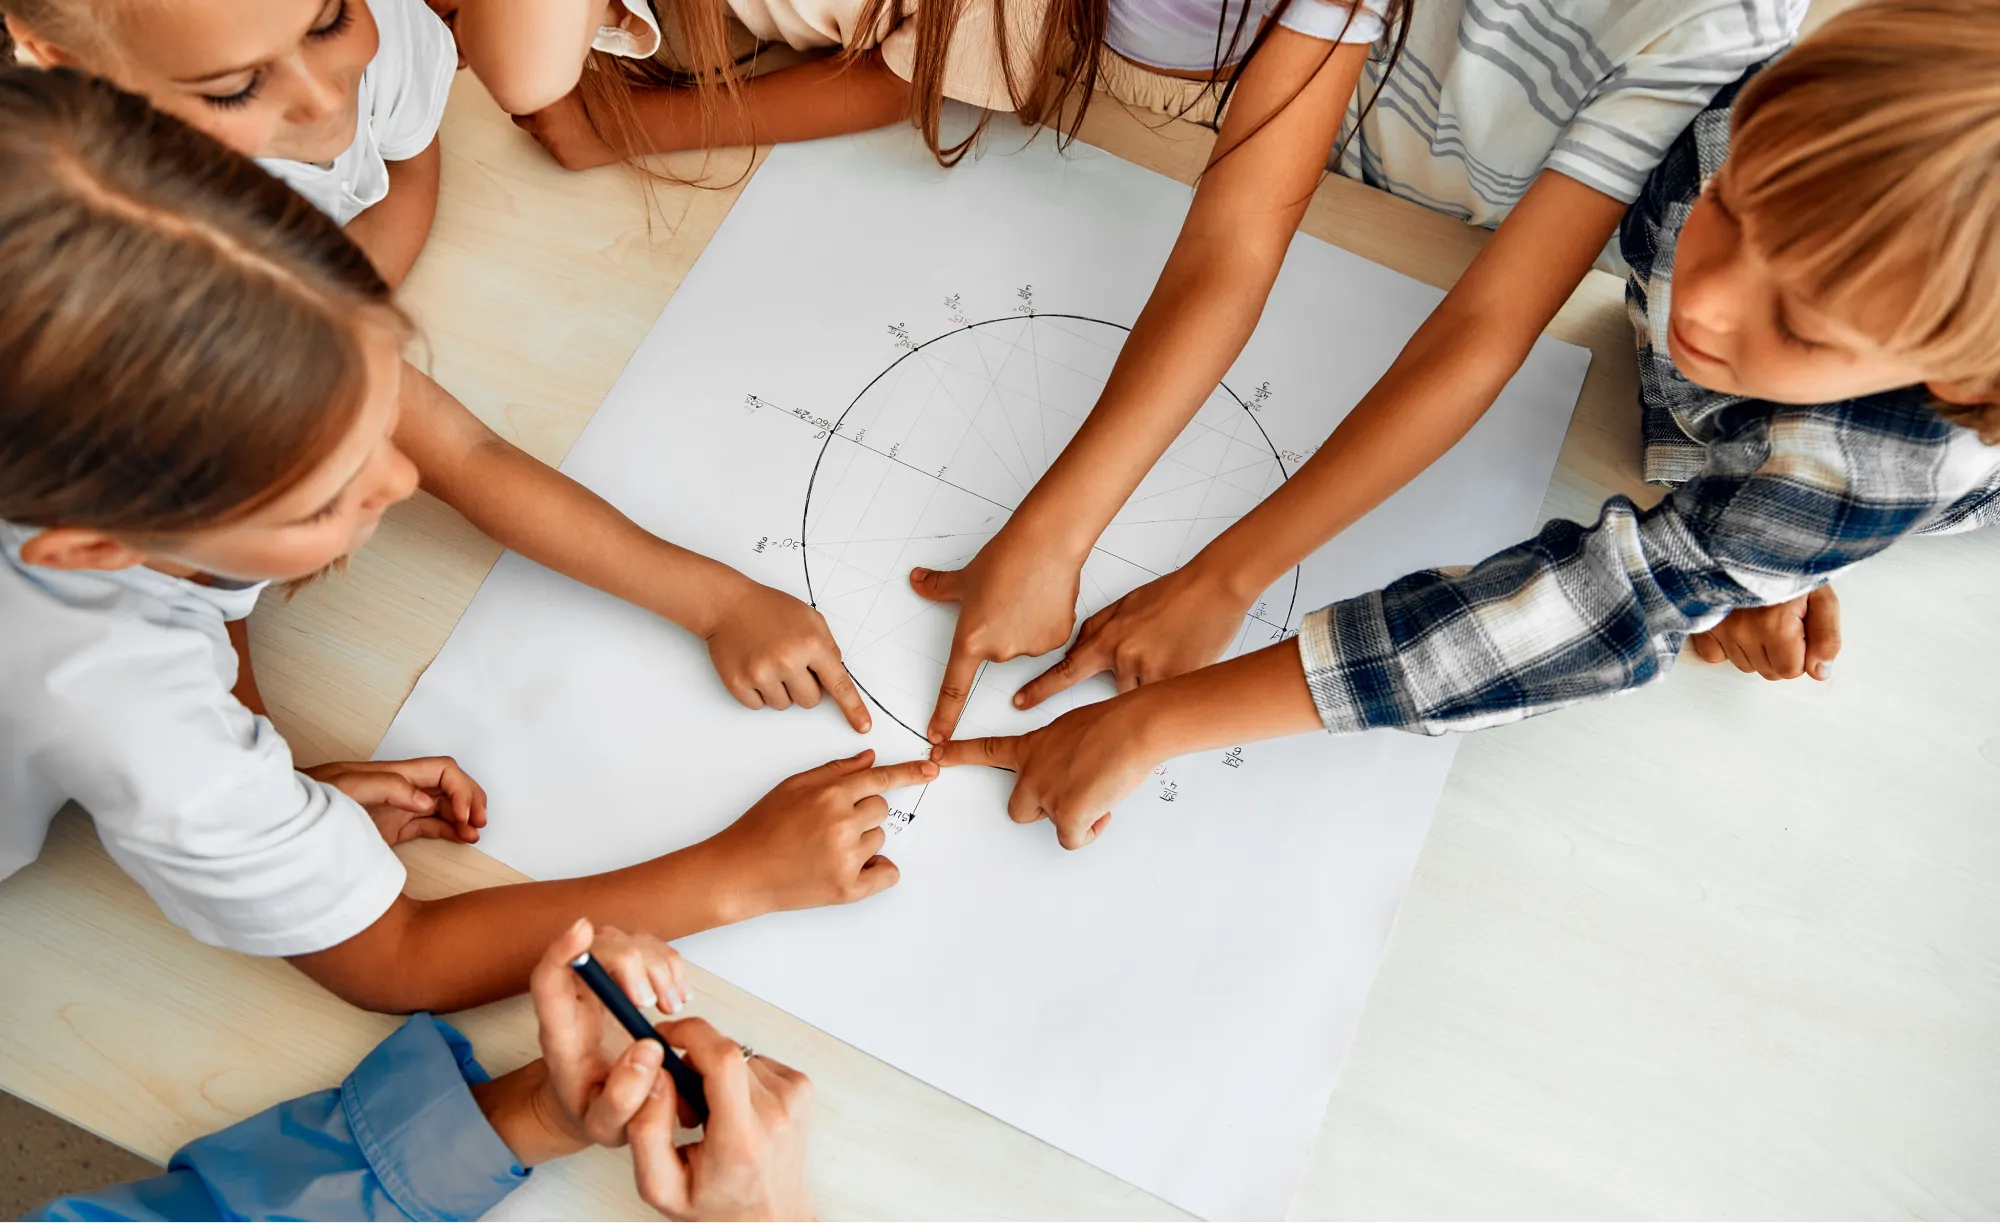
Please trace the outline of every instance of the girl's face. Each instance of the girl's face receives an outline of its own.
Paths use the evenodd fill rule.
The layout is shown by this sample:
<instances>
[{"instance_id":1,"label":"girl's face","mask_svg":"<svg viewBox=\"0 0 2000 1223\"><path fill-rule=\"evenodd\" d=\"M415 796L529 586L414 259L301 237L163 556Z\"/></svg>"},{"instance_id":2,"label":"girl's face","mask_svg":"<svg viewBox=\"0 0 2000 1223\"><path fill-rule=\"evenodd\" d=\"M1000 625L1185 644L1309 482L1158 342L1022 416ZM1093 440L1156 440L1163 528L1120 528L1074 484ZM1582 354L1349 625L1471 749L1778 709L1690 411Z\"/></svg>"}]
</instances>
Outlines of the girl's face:
<instances>
[{"instance_id":1,"label":"girl's face","mask_svg":"<svg viewBox=\"0 0 2000 1223\"><path fill-rule=\"evenodd\" d=\"M27 32L21 40L37 58L96 71L246 155L318 163L329 162L353 142L357 130L360 77L379 49L379 33L366 0L154 0L148 3L105 6L106 40L116 44L116 64L88 63L66 48L49 47Z\"/></svg>"},{"instance_id":2,"label":"girl's face","mask_svg":"<svg viewBox=\"0 0 2000 1223\"><path fill-rule=\"evenodd\" d=\"M372 328L368 341L368 384L365 401L348 433L318 466L282 495L252 514L230 524L180 536L168 545L147 549L146 564L176 574L204 573L240 580L293 580L314 575L365 545L389 507L411 496L418 484L417 469L392 440L400 413L402 358L395 337Z\"/></svg>"},{"instance_id":3,"label":"girl's face","mask_svg":"<svg viewBox=\"0 0 2000 1223\"><path fill-rule=\"evenodd\" d=\"M1673 268L1667 347L1675 367L1688 379L1711 390L1781 403L1831 403L1925 382L1934 375L1870 338L1888 330L1883 319L1838 319L1783 283L1761 255L1752 228L1731 205L1730 164L1726 162L1702 194L1680 235Z\"/></svg>"}]
</instances>

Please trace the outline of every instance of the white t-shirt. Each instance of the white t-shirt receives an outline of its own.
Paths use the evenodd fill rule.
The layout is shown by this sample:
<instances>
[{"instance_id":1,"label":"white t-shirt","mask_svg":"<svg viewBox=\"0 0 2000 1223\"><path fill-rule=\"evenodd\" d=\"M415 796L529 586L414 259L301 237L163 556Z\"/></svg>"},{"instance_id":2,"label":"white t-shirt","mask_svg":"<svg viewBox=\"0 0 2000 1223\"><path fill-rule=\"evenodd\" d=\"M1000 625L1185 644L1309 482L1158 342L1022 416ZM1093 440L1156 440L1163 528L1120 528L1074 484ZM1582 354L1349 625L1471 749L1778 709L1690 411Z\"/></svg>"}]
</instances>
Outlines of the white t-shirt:
<instances>
[{"instance_id":1,"label":"white t-shirt","mask_svg":"<svg viewBox=\"0 0 2000 1223\"><path fill-rule=\"evenodd\" d=\"M71 800L91 814L107 851L175 923L203 942L262 957L304 954L337 945L371 926L401 893L405 870L359 805L334 788L295 771L288 746L267 719L254 715L231 695L239 666L224 625L248 615L264 585L210 587L140 568L109 572L70 572L25 565L19 549L36 531L0 521L0 879L37 858L54 815Z\"/></svg>"},{"instance_id":2,"label":"white t-shirt","mask_svg":"<svg viewBox=\"0 0 2000 1223\"><path fill-rule=\"evenodd\" d=\"M1349 142L1337 170L1480 226L1498 226L1543 168L1552 169L1629 205L1669 146L1720 89L1795 40L1808 0L1416 0L1407 41L1395 70L1381 89L1383 48L1372 58L1350 110L1343 136L1350 135L1361 104L1376 97L1358 140Z\"/></svg>"},{"instance_id":3,"label":"white t-shirt","mask_svg":"<svg viewBox=\"0 0 2000 1223\"><path fill-rule=\"evenodd\" d=\"M380 32L379 50L360 77L357 131L353 142L328 166L266 157L257 162L343 226L385 197L389 189L387 162L407 160L424 151L436 137L457 68L457 51L451 32L423 0L367 0Z\"/></svg>"}]
</instances>

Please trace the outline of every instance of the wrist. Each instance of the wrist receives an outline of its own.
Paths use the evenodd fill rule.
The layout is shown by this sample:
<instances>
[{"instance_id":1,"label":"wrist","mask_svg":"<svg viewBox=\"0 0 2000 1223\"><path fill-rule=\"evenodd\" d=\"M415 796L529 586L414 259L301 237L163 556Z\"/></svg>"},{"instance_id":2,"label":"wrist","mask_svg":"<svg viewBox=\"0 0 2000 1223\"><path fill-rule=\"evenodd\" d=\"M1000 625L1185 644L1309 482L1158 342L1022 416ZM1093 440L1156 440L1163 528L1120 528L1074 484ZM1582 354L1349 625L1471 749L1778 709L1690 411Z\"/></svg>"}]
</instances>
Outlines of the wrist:
<instances>
[{"instance_id":1,"label":"wrist","mask_svg":"<svg viewBox=\"0 0 2000 1223\"><path fill-rule=\"evenodd\" d=\"M700 923L687 933L733 925L780 909L754 864L733 849L727 828L721 833L660 860L669 870L662 889L670 889L684 897L694 898L695 920Z\"/></svg>"},{"instance_id":2,"label":"wrist","mask_svg":"<svg viewBox=\"0 0 2000 1223\"><path fill-rule=\"evenodd\" d=\"M483 1083L469 1085L469 1091L492 1127L522 1167L533 1167L584 1149L589 1143L572 1129L556 1096L545 1060L538 1059L514 1071Z\"/></svg>"},{"instance_id":3,"label":"wrist","mask_svg":"<svg viewBox=\"0 0 2000 1223\"><path fill-rule=\"evenodd\" d=\"M655 611L705 641L714 636L725 624L732 608L755 582L731 567L703 557L678 593L677 606L655 607Z\"/></svg>"},{"instance_id":4,"label":"wrist","mask_svg":"<svg viewBox=\"0 0 2000 1223\"><path fill-rule=\"evenodd\" d=\"M1059 495L1037 496L1044 488L1038 485L1012 514L996 536L1025 537L1033 539L1044 553L1069 561L1079 569L1086 560L1110 519L1092 513L1088 508L1067 503Z\"/></svg>"}]
</instances>

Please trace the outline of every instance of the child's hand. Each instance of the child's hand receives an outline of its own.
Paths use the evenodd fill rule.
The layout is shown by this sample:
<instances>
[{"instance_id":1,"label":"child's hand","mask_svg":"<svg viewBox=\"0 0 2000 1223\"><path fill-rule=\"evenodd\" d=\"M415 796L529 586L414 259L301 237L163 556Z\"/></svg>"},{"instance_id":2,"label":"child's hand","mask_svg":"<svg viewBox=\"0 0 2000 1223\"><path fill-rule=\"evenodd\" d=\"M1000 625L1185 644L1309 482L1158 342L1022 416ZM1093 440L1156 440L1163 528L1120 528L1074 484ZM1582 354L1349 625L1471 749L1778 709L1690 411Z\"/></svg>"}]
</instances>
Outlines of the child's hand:
<instances>
[{"instance_id":1,"label":"child's hand","mask_svg":"<svg viewBox=\"0 0 2000 1223\"><path fill-rule=\"evenodd\" d=\"M881 793L934 779L939 766L926 759L875 768L871 750L806 771L784 780L729 827L696 848L708 856L722 892L736 898L744 917L769 912L852 902L892 887L900 876L894 863L878 854L887 837L882 827L890 811Z\"/></svg>"},{"instance_id":2,"label":"child's hand","mask_svg":"<svg viewBox=\"0 0 2000 1223\"><path fill-rule=\"evenodd\" d=\"M613 164L620 160L619 155L598 133L590 121L578 94L573 92L535 114L512 117L514 123L533 137L565 169L577 171Z\"/></svg>"},{"instance_id":3,"label":"child's hand","mask_svg":"<svg viewBox=\"0 0 2000 1223\"><path fill-rule=\"evenodd\" d=\"M418 839L450 838L464 844L476 843L487 820L485 791L449 757L432 757L402 761L332 762L301 770L308 776L341 790L365 809L388 844L395 845Z\"/></svg>"},{"instance_id":4,"label":"child's hand","mask_svg":"<svg viewBox=\"0 0 2000 1223\"><path fill-rule=\"evenodd\" d=\"M687 1053L687 1063L700 1074L711 1112L701 1140L676 1148L674 1142L675 1091L670 1076L657 1076L653 1095L628 1125L639 1194L646 1202L672 1220L799 1220L813 1217L806 1172L812 1097L810 1081L802 1074L766 1057L745 1058L744 1051L701 1019L690 1019L661 1027L662 1034Z\"/></svg>"},{"instance_id":5,"label":"child's hand","mask_svg":"<svg viewBox=\"0 0 2000 1223\"><path fill-rule=\"evenodd\" d=\"M1151 750L1127 717L1129 698L1119 698L1077 708L1037 731L1017 737L952 740L934 750L934 755L945 767L974 764L1014 770L1018 774L1007 812L1016 823L1031 823L1047 817L1055 824L1060 844L1066 849L1079 849L1097 839L1111 820L1111 808L1131 794L1164 756Z\"/></svg>"},{"instance_id":6,"label":"child's hand","mask_svg":"<svg viewBox=\"0 0 2000 1223\"><path fill-rule=\"evenodd\" d=\"M688 998L683 962L673 949L657 939L606 928L596 932L589 921L581 918L546 950L529 979L543 1057L525 1067L470 1089L492 1127L524 1166L534 1166L593 1145L623 1146L628 1125L650 1097L662 1072L663 1050L656 1042L627 1039L605 1009L568 965L588 950L639 1005L678 1011ZM615 1056L606 1051L608 1040L624 1046Z\"/></svg>"},{"instance_id":7,"label":"child's hand","mask_svg":"<svg viewBox=\"0 0 2000 1223\"><path fill-rule=\"evenodd\" d=\"M717 627L706 637L712 663L729 692L748 708L789 709L793 704L816 708L823 694L832 698L856 732L866 733L873 724L865 702L841 661L841 654L822 616L810 606L781 591L745 579L715 621Z\"/></svg>"},{"instance_id":8,"label":"child's hand","mask_svg":"<svg viewBox=\"0 0 2000 1223\"><path fill-rule=\"evenodd\" d=\"M964 568L948 572L916 567L909 576L913 591L929 600L961 604L939 697L926 733L932 744L952 737L981 663L1044 654L1063 646L1074 627L1082 561L1063 556L1044 541L1028 537L1016 542L1004 528Z\"/></svg>"},{"instance_id":9,"label":"child's hand","mask_svg":"<svg viewBox=\"0 0 2000 1223\"><path fill-rule=\"evenodd\" d=\"M1193 567L1184 567L1139 587L1085 620L1077 639L1060 662L1021 688L1014 701L1016 708L1028 709L1102 671L1112 671L1120 693L1205 667L1216 661L1240 632L1250 605Z\"/></svg>"},{"instance_id":10,"label":"child's hand","mask_svg":"<svg viewBox=\"0 0 2000 1223\"><path fill-rule=\"evenodd\" d=\"M1758 674L1768 680L1793 679L1807 673L1817 680L1829 679L1831 664L1841 648L1838 598L1831 585L1823 585L1808 594L1782 604L1734 610L1714 628L1689 639L1698 656L1711 664L1728 660L1742 672Z\"/></svg>"}]
</instances>

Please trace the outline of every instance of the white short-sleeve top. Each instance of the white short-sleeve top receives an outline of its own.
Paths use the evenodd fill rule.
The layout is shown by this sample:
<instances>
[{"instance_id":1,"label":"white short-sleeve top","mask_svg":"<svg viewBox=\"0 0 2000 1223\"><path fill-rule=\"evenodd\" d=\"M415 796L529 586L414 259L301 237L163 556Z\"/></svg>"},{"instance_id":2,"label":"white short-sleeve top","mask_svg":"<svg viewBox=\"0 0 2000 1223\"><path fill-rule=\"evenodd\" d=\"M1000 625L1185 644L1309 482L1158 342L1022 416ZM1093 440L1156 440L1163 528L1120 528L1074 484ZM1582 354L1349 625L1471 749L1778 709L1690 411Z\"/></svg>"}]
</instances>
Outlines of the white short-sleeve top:
<instances>
[{"instance_id":1,"label":"white short-sleeve top","mask_svg":"<svg viewBox=\"0 0 2000 1223\"><path fill-rule=\"evenodd\" d=\"M366 0L379 30L379 49L361 76L357 128L353 142L327 166L269 157L257 162L343 226L385 197L389 189L387 162L409 160L425 150L436 137L457 68L457 51L451 32L423 0Z\"/></svg>"},{"instance_id":2,"label":"white short-sleeve top","mask_svg":"<svg viewBox=\"0 0 2000 1223\"><path fill-rule=\"evenodd\" d=\"M402 891L405 871L361 807L338 790L295 771L289 747L267 719L253 714L231 695L239 667L225 625L248 615L264 585L207 586L145 569L74 572L27 565L20 548L36 531L0 521L0 879L37 858L54 815L70 800L88 811L108 852L174 922L205 943L265 957L304 954L340 944L374 924Z\"/></svg>"}]
</instances>

